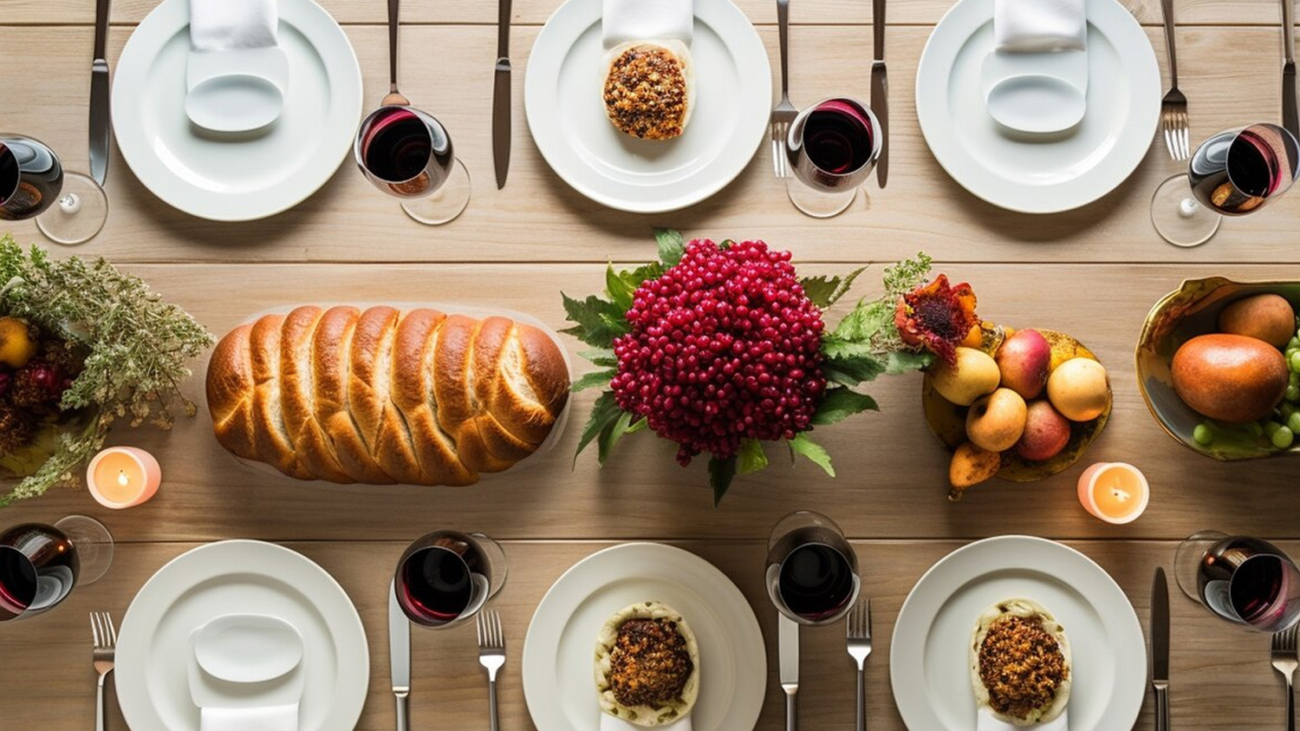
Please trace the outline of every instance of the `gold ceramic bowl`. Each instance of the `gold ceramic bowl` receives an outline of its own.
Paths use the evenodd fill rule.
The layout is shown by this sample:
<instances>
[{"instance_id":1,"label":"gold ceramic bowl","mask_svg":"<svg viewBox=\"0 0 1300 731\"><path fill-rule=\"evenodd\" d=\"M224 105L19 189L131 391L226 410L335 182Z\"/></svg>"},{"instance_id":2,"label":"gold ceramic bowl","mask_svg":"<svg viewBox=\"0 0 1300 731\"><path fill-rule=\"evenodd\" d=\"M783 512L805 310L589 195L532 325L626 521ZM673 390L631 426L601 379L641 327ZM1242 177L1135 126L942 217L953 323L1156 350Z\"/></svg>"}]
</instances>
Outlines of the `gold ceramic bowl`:
<instances>
[{"instance_id":1,"label":"gold ceramic bowl","mask_svg":"<svg viewBox=\"0 0 1300 731\"><path fill-rule=\"evenodd\" d=\"M1174 354L1181 345L1195 336L1217 332L1217 319L1220 312L1228 303L1246 296L1269 293L1280 294L1294 305L1300 301L1300 282L1269 282L1239 283L1220 277L1184 281L1178 290L1160 299L1147 316L1136 350L1136 372L1141 393L1154 418L1171 437L1200 454L1224 461L1258 458L1289 452L1300 452L1300 443L1288 450L1279 450L1263 443L1253 446L1235 444L1229 447L1204 446L1194 441L1193 430L1206 419L1185 404L1174 390L1170 366Z\"/></svg>"},{"instance_id":2,"label":"gold ceramic bowl","mask_svg":"<svg viewBox=\"0 0 1300 731\"><path fill-rule=\"evenodd\" d=\"M1003 451L1001 467L996 477L1015 482L1029 482L1041 480L1066 470L1080 459L1094 440L1100 435L1110 417L1112 406L1108 407L1100 416L1090 422L1071 422L1071 437L1065 448L1056 456L1049 460L1033 462L1022 459L1012 450ZM951 451L968 441L965 424L969 407L956 405L946 400L934 390L931 377L927 372L923 380L922 399L927 423L937 438ZM1100 360L1076 339L1064 333L1033 327L1047 339L1052 349L1052 368L1067 360L1079 357ZM992 356L1005 340L1001 327L992 329L986 328L981 349Z\"/></svg>"}]
</instances>

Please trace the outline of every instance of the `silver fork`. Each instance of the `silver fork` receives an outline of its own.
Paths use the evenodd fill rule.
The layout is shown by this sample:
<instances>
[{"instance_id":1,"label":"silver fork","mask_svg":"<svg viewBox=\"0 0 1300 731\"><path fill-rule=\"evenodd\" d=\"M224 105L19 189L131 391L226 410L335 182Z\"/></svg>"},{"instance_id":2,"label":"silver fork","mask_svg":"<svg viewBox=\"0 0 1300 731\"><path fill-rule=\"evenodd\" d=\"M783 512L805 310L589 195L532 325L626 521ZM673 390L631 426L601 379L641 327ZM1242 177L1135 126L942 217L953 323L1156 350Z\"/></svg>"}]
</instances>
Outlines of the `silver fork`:
<instances>
[{"instance_id":1,"label":"silver fork","mask_svg":"<svg viewBox=\"0 0 1300 731\"><path fill-rule=\"evenodd\" d=\"M1287 686L1287 707L1288 731L1295 731L1294 695L1293 690L1293 676L1298 664L1297 655L1297 628L1293 627L1273 635L1271 645L1271 661L1274 668L1285 678Z\"/></svg>"},{"instance_id":2,"label":"silver fork","mask_svg":"<svg viewBox=\"0 0 1300 731\"><path fill-rule=\"evenodd\" d=\"M501 621L498 612L488 609L479 614L477 618L477 630L479 649L479 662L486 670L489 679L490 731L498 731L497 689L496 680L497 671L505 664L505 645Z\"/></svg>"},{"instance_id":3,"label":"silver fork","mask_svg":"<svg viewBox=\"0 0 1300 731\"><path fill-rule=\"evenodd\" d=\"M115 650L117 635L111 616L106 612L91 612L90 617L93 639L93 666L98 675L96 711L96 731L105 731L105 680L107 675L113 671L115 663Z\"/></svg>"},{"instance_id":4,"label":"silver fork","mask_svg":"<svg viewBox=\"0 0 1300 731\"><path fill-rule=\"evenodd\" d=\"M791 177L787 165L787 137L790 125L798 115L798 111L790 101L788 91L788 12L789 0L777 0L779 46L780 44L780 63L782 96L778 105L773 111L770 119L775 176L779 178Z\"/></svg>"},{"instance_id":5,"label":"silver fork","mask_svg":"<svg viewBox=\"0 0 1300 731\"><path fill-rule=\"evenodd\" d=\"M1161 112L1162 127L1166 146L1172 158L1176 161L1187 160L1190 155L1190 142L1188 104L1185 95L1178 89L1175 44L1175 27L1173 0L1162 0L1162 6L1164 25L1170 69L1171 87L1162 99Z\"/></svg>"},{"instance_id":6,"label":"silver fork","mask_svg":"<svg viewBox=\"0 0 1300 731\"><path fill-rule=\"evenodd\" d=\"M857 704L856 727L857 731L865 731L866 725L864 671L864 662L872 652L870 600L861 597L848 615L846 622L846 641L848 654L857 662Z\"/></svg>"}]
</instances>

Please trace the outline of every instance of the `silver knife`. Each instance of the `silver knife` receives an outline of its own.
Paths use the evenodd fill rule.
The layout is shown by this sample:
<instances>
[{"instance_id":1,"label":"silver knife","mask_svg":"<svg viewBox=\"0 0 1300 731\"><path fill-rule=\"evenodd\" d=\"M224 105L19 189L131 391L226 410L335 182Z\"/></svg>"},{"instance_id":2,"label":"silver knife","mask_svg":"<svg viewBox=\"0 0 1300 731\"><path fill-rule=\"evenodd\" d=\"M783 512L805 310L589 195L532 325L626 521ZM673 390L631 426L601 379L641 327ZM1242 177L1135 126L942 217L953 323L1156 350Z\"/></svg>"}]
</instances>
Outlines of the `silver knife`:
<instances>
[{"instance_id":1,"label":"silver knife","mask_svg":"<svg viewBox=\"0 0 1300 731\"><path fill-rule=\"evenodd\" d=\"M495 65L493 112L493 151L496 181L498 189L502 189L506 182L509 164L511 145L511 65L508 56L512 0L499 0L498 45L498 58Z\"/></svg>"},{"instance_id":2,"label":"silver knife","mask_svg":"<svg viewBox=\"0 0 1300 731\"><path fill-rule=\"evenodd\" d=\"M879 186L883 189L886 185L888 173L889 152L888 117L888 89L886 68L884 60L885 18L885 10L886 0L873 0L873 29L874 37L873 44L874 58L872 66L870 106L880 125L881 151L876 166L876 173Z\"/></svg>"},{"instance_id":3,"label":"silver knife","mask_svg":"<svg viewBox=\"0 0 1300 731\"><path fill-rule=\"evenodd\" d=\"M106 42L110 10L110 0L97 0L90 100L89 135L89 155L91 176L101 187L105 184L107 170L110 140L110 124L109 69L106 59Z\"/></svg>"},{"instance_id":4,"label":"silver knife","mask_svg":"<svg viewBox=\"0 0 1300 731\"><path fill-rule=\"evenodd\" d=\"M409 725L410 661L410 621L403 612L396 598L395 584L390 584L388 617L390 646L390 669L393 692L396 698L396 707L397 731L408 731Z\"/></svg>"},{"instance_id":5,"label":"silver knife","mask_svg":"<svg viewBox=\"0 0 1300 731\"><path fill-rule=\"evenodd\" d=\"M787 721L786 725L787 731L795 731L797 724L796 695L799 687L799 624L778 612L780 684L786 696Z\"/></svg>"},{"instance_id":6,"label":"silver knife","mask_svg":"<svg viewBox=\"0 0 1300 731\"><path fill-rule=\"evenodd\" d=\"M1296 85L1296 76L1294 52L1294 33L1293 0L1282 0L1283 9L1284 43L1283 87L1282 99L1283 107L1283 127L1295 136L1300 137L1300 112L1297 108Z\"/></svg>"},{"instance_id":7,"label":"silver knife","mask_svg":"<svg viewBox=\"0 0 1300 731\"><path fill-rule=\"evenodd\" d=\"M1152 681L1155 697L1156 731L1169 731L1169 597L1164 569L1157 567L1154 575L1152 588L1150 629Z\"/></svg>"}]
</instances>

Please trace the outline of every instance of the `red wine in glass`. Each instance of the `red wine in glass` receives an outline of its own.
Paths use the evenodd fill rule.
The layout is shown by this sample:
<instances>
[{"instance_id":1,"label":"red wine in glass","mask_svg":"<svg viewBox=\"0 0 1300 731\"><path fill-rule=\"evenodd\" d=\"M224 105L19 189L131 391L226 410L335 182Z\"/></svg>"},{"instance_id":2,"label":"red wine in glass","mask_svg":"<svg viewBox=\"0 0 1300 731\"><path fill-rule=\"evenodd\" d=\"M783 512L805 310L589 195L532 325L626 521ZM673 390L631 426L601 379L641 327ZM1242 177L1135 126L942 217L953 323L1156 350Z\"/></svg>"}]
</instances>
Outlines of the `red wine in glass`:
<instances>
[{"instance_id":1,"label":"red wine in glass","mask_svg":"<svg viewBox=\"0 0 1300 731\"><path fill-rule=\"evenodd\" d=\"M409 547L399 561L394 589L399 606L414 623L429 627L445 627L472 617L485 602L500 589L506 572L503 553L497 543L480 534L470 535L453 531L438 531L424 536Z\"/></svg>"},{"instance_id":2,"label":"red wine in glass","mask_svg":"<svg viewBox=\"0 0 1300 731\"><path fill-rule=\"evenodd\" d=\"M59 159L49 147L36 140L21 136L0 134L0 220L22 220L39 215L56 202L63 187L64 174Z\"/></svg>"},{"instance_id":3,"label":"red wine in glass","mask_svg":"<svg viewBox=\"0 0 1300 731\"><path fill-rule=\"evenodd\" d=\"M0 535L0 621L4 621L35 616L52 608L65 599L72 590L79 574L80 565L78 553L66 534L55 527L41 524L24 524L13 527Z\"/></svg>"},{"instance_id":4,"label":"red wine in glass","mask_svg":"<svg viewBox=\"0 0 1300 731\"><path fill-rule=\"evenodd\" d=\"M1196 199L1205 206L1224 215L1244 215L1255 211L1286 191L1300 174L1300 160L1295 139L1285 130L1274 125L1258 124L1243 129L1219 133L1206 140L1197 150L1189 164L1189 182Z\"/></svg>"},{"instance_id":5,"label":"red wine in glass","mask_svg":"<svg viewBox=\"0 0 1300 731\"><path fill-rule=\"evenodd\" d=\"M874 143L873 125L864 109L846 100L832 99L817 106L808 117L803 128L803 144L809 160L822 171L838 175L847 174L866 165L871 159Z\"/></svg>"},{"instance_id":6,"label":"red wine in glass","mask_svg":"<svg viewBox=\"0 0 1300 731\"><path fill-rule=\"evenodd\" d=\"M1275 546L1263 540L1241 536L1229 536L1211 545L1201 557L1197 572L1197 589L1200 598L1207 608L1222 617L1268 632L1277 632L1288 628L1300 618L1300 572L1292 561Z\"/></svg>"},{"instance_id":7,"label":"red wine in glass","mask_svg":"<svg viewBox=\"0 0 1300 731\"><path fill-rule=\"evenodd\" d=\"M767 581L770 598L783 614L803 624L813 625L829 623L843 616L851 607L860 589L856 554L837 526L830 519L816 513L801 511L788 516L777 524L770 539L767 563Z\"/></svg>"},{"instance_id":8,"label":"red wine in glass","mask_svg":"<svg viewBox=\"0 0 1300 731\"><path fill-rule=\"evenodd\" d=\"M363 125L356 143L356 159L373 184L396 197L413 198L429 195L441 187L455 161L450 138L437 120L419 110L403 106L387 106L374 113Z\"/></svg>"}]
</instances>

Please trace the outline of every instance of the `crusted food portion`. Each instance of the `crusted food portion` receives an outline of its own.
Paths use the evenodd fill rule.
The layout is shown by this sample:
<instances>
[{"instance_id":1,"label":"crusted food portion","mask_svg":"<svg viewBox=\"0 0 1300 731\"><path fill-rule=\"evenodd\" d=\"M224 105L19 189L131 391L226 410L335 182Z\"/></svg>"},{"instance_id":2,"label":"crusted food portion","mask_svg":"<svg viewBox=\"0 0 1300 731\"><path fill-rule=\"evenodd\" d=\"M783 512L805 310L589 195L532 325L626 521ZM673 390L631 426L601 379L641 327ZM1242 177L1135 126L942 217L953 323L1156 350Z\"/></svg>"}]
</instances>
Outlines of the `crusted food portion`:
<instances>
[{"instance_id":1,"label":"crusted food portion","mask_svg":"<svg viewBox=\"0 0 1300 731\"><path fill-rule=\"evenodd\" d=\"M618 702L627 706L643 705L658 708L680 697L694 666L684 639L673 620L660 619L629 619L619 629L615 647L611 654L611 687Z\"/></svg>"},{"instance_id":2,"label":"crusted food portion","mask_svg":"<svg viewBox=\"0 0 1300 731\"><path fill-rule=\"evenodd\" d=\"M603 99L607 115L618 130L635 137L648 140L670 140L683 134L690 112L690 73L684 45L678 53L664 45L643 42L616 49L603 88Z\"/></svg>"},{"instance_id":3,"label":"crusted food portion","mask_svg":"<svg viewBox=\"0 0 1300 731\"><path fill-rule=\"evenodd\" d=\"M979 649L978 662L980 680L988 691L990 707L997 713L1018 718L1027 718L1054 703L1059 687L1069 678L1069 668L1060 645L1054 636L1044 628L1041 617L1006 616L991 625Z\"/></svg>"}]
</instances>

